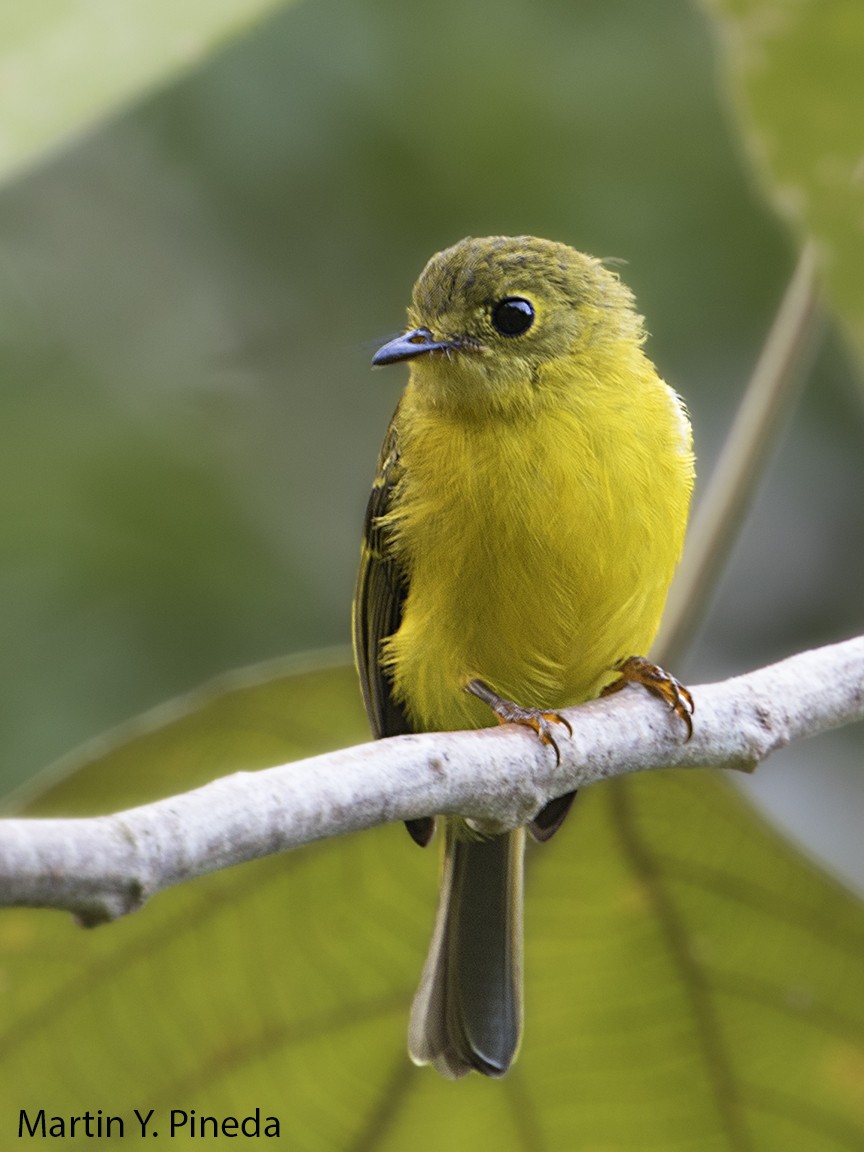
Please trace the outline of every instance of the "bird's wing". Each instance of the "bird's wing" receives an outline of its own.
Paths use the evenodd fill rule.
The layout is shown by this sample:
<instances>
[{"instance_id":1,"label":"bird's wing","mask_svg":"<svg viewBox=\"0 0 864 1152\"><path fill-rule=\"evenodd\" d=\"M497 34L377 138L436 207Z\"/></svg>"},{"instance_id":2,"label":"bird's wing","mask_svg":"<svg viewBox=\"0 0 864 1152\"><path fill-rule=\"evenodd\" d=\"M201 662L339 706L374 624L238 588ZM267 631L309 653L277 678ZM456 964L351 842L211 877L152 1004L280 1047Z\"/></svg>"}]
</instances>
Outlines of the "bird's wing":
<instances>
[{"instance_id":1,"label":"bird's wing","mask_svg":"<svg viewBox=\"0 0 864 1152\"><path fill-rule=\"evenodd\" d=\"M392 531L383 519L390 509L401 474L397 428L398 408L384 441L366 512L363 544L354 600L353 633L355 656L368 718L375 739L413 731L403 706L394 698L392 680L380 663L380 643L399 628L408 587L407 576L393 556L391 545Z\"/></svg>"}]
</instances>

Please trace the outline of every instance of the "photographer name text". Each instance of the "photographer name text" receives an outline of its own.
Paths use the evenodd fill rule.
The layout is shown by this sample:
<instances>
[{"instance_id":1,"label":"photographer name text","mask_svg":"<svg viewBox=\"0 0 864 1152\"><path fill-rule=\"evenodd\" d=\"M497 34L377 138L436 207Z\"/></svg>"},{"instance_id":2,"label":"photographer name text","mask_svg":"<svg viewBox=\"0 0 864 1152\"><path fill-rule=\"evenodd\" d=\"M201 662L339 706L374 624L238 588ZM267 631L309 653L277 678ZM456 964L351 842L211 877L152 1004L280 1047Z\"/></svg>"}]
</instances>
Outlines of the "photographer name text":
<instances>
[{"instance_id":1,"label":"photographer name text","mask_svg":"<svg viewBox=\"0 0 864 1152\"><path fill-rule=\"evenodd\" d=\"M278 1117L261 1115L261 1109L256 1107L251 1114L243 1116L217 1116L197 1112L193 1109L172 1109L157 1116L155 1109L133 1109L132 1114L124 1116L108 1114L101 1109L68 1116L47 1114L44 1108L35 1110L19 1109L18 1138L51 1138L90 1137L116 1140L127 1136L178 1137L244 1137L248 1138L279 1137L282 1131Z\"/></svg>"}]
</instances>

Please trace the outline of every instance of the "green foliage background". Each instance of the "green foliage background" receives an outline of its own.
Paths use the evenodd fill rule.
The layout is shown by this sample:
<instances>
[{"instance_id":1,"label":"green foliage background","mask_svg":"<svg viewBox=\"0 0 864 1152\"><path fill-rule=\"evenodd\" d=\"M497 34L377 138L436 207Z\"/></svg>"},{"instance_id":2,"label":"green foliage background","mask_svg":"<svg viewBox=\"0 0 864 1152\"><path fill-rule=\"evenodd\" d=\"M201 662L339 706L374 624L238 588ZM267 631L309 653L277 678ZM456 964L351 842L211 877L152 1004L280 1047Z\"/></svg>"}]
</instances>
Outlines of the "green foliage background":
<instances>
[{"instance_id":1,"label":"green foliage background","mask_svg":"<svg viewBox=\"0 0 864 1152\"><path fill-rule=\"evenodd\" d=\"M18 97L0 114L0 772L7 790L83 739L218 672L287 652L344 642L363 505L382 432L401 385L398 372L372 375L367 364L378 342L400 327L410 286L424 260L465 233L534 232L625 260L664 375L688 398L704 477L723 437L793 263L795 242L761 195L783 187L782 210L826 244L832 299L854 339L862 330L857 126L863 88L855 70L839 65L862 54L864 15L844 0L711 4L442 2L430 13L394 0L127 6L124 22L92 24L98 4L23 6L0 15L2 63ZM141 1000L143 1040L124 1065L143 1087L202 1087L192 1069L212 1068L229 1049L245 1052L243 1092L203 1094L213 1108L301 1098L336 1125L333 1098L352 1100L344 1079L313 1090L314 1075L339 1066L333 1031L322 1031L317 1058L268 1048L266 1020L304 993L295 940L313 925L322 960L346 909L375 903L381 881L339 888L363 860L382 860L405 879L397 898L384 888L365 972L376 974L389 1025L382 1064L370 1080L360 1060L347 1075L374 1086L362 1107L344 1106L338 1127L293 1133L297 1147L382 1147L395 1089L419 1075L414 1133L464 1114L478 1124L500 1113L493 1085L455 1092L403 1063L404 1015L431 919L434 865L393 830L309 854L325 871L307 886L290 886L305 857L261 865L276 885L255 914L253 869L165 898L131 921L87 936L47 912L3 914L6 974L16 1010L50 1020L55 999L82 988L80 1016L30 1034L38 1049L8 1048L2 1117L27 1091L45 1085L47 1107L83 1108L132 998L160 995L166 972L183 973L170 1014L154 1015ZM766 1110L787 1124L765 1132L748 1096L741 1128L708 1108L682 1121L692 1062L687 1043L671 1047L667 1119L645 1120L637 1101L657 1101L656 1084L626 1082L632 1107L621 1112L621 1081L577 1091L598 1049L554 1045L612 1035L602 1067L634 1070L621 1041L646 1003L619 1005L622 988L654 988L652 967L632 971L638 949L624 917L615 988L598 993L602 956L587 978L580 924L628 903L607 888L621 862L621 830L604 840L617 801L588 796L568 841L541 866L557 872L529 900L529 963L536 965L528 1040L506 1099L542 1100L529 1088L541 1036L553 1047L563 1098L552 1131L514 1122L513 1147L812 1148L814 1118L826 1148L856 1147L864 1125L861 1023L854 1020L859 913L820 878L796 907L799 927L835 899L843 963L804 948L812 967L784 985L793 1005L813 996L813 970L837 973L835 1001L816 998L843 1043L831 1049L794 1040L803 1061L793 1071L789 1036L763 1017L755 1073L733 1059L731 1073L739 1103L744 1085L785 1073L817 1092L804 1109L811 1120L790 1121L793 1092ZM768 473L690 664L678 670L689 681L727 674L862 629L861 379L830 329L801 406ZM834 867L862 876L859 732L849 731L796 750L760 772L754 786ZM724 791L713 802L730 856L711 838L712 822L695 799L694 820L726 885L749 828L744 811ZM145 755L131 765L109 758L92 788L108 807L164 788ZM350 678L329 689L311 720L315 746L360 737ZM259 763L257 750L292 755L278 707L234 737L231 748ZM197 754L177 763L175 787L243 765L197 728ZM650 805L662 839L690 860L694 843L681 839L663 786L638 801ZM772 897L805 884L806 866L767 846ZM102 975L127 948L142 959L143 982L100 993ZM775 934L751 990L799 953L801 943ZM763 939L737 920L708 917L707 927L687 920L687 947L717 932ZM721 70L707 8L728 18L731 70ZM732 1056L752 1049L755 1010L723 1034ZM573 894L551 932L542 918L557 883ZM252 939L259 969L244 968L229 937ZM176 925L187 946L175 957L158 950ZM187 1035L214 1015L202 1050ZM309 1061L308 1093L287 1082ZM212 901L215 935L196 933ZM319 980L333 991L345 958ZM735 988L754 958L738 954ZM658 996L678 996L667 970ZM237 35L256 12L273 14ZM565 983L541 991L549 972Z\"/></svg>"}]
</instances>

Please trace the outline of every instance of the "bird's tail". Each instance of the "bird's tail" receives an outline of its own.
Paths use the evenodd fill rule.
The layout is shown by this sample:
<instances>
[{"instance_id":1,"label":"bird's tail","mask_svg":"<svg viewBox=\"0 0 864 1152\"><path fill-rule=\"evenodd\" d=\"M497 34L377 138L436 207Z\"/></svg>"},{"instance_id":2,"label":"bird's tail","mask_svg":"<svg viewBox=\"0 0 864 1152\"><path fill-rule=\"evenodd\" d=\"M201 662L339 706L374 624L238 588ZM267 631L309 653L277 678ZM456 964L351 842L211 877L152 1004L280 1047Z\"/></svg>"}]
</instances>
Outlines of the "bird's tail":
<instances>
[{"instance_id":1,"label":"bird's tail","mask_svg":"<svg viewBox=\"0 0 864 1152\"><path fill-rule=\"evenodd\" d=\"M432 942L412 1008L409 1029L409 1054L416 1064L432 1064L442 1075L455 1079L474 1069L488 1076L500 1077L508 1070L519 1045L522 1020L522 907L524 829L487 839L467 839L462 822L447 818L445 851L439 902Z\"/></svg>"}]
</instances>

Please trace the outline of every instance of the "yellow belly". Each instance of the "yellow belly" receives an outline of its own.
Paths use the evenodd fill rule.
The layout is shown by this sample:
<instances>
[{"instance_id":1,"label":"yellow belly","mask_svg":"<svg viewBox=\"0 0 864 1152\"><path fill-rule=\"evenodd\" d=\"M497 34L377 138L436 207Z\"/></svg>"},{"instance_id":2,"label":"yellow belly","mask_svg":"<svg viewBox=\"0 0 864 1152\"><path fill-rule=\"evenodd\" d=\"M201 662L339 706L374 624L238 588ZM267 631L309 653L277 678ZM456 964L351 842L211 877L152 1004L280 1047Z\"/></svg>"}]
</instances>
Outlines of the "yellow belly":
<instances>
[{"instance_id":1,"label":"yellow belly","mask_svg":"<svg viewBox=\"0 0 864 1152\"><path fill-rule=\"evenodd\" d=\"M668 585L681 550L692 483L692 459L680 410L672 392L653 375L635 381L631 398L607 407L601 385L586 386L572 407L543 409L528 416L465 421L412 404L410 386L400 413L400 443L405 482L393 520L399 557L410 577L402 625L384 645L384 657L393 674L395 689L419 729L435 730L489 725L489 709L463 692L466 681L479 676L502 695L524 705L558 709L594 697L614 676L612 666L624 656L646 653L658 626Z\"/></svg>"}]
</instances>

